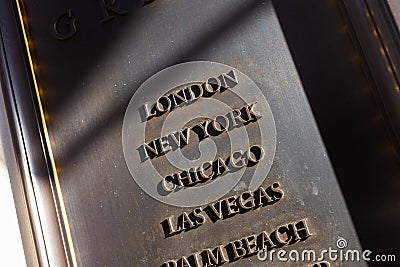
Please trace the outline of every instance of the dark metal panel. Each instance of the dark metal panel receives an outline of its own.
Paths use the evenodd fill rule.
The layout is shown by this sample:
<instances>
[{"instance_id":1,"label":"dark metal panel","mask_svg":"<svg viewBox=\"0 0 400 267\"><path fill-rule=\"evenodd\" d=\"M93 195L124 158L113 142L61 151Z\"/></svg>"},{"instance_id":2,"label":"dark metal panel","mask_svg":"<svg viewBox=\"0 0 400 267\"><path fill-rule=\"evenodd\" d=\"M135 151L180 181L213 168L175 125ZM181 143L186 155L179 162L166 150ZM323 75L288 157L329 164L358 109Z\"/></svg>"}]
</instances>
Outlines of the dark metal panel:
<instances>
[{"instance_id":1,"label":"dark metal panel","mask_svg":"<svg viewBox=\"0 0 400 267\"><path fill-rule=\"evenodd\" d=\"M212 247L258 231L302 218L308 218L314 236L295 248L301 248L329 246L334 247L338 237L345 236L352 248L360 247L327 156L273 7L270 1L231 1L156 1L144 6L138 1L117 1L118 8L128 12L103 23L104 15L98 3L77 1L25 2L25 19L29 27L30 43L39 90L45 108L49 139L42 138L45 150L51 148L57 168L57 173L68 218L78 266L159 266L163 261L192 253L203 248ZM278 142L276 156L267 182L279 181L285 191L285 199L275 207L269 207L217 223L205 225L198 229L165 239L160 228L160 221L172 214L176 216L187 209L174 207L155 201L139 188L130 175L123 158L121 136L124 113L130 99L137 89L148 77L173 64L197 60L218 61L238 69L249 76L260 88L268 100L275 118ZM76 18L77 33L66 40L58 40L51 34L54 17L63 12ZM253 257L230 264L234 266L264 266ZM48 166L49 162L34 160L34 166ZM37 195L47 203L51 203L46 192ZM54 218L53 214L43 214L41 218ZM45 237L58 235L44 231ZM61 197L55 189L56 201ZM23 101L24 97L20 96L16 100ZM51 258L51 264L59 260ZM352 263L357 267L363 263Z\"/></svg>"},{"instance_id":2,"label":"dark metal panel","mask_svg":"<svg viewBox=\"0 0 400 267\"><path fill-rule=\"evenodd\" d=\"M37 259L29 259L30 263L48 267L50 261L58 266L66 266L66 258L63 254L64 246L61 237L60 228L54 202L50 176L47 163L45 149L42 142L41 131L41 126L35 113L37 105L30 91L31 86L27 58L24 57L25 52L18 23L19 16L12 2L2 2L0 7L1 17L1 79L2 87L6 100L12 133L22 178L24 192L28 207L31 229L26 229L26 235L33 235L34 245L30 243L25 245L25 249L34 249L34 252L30 251L26 254L37 253ZM33 241L27 237L26 242Z\"/></svg>"},{"instance_id":3,"label":"dark metal panel","mask_svg":"<svg viewBox=\"0 0 400 267\"><path fill-rule=\"evenodd\" d=\"M308 5L290 0L274 2L285 35L315 117L347 204L362 246L377 253L395 254L399 251L397 240L388 240L386 236L400 236L397 226L400 222L400 218L397 207L392 203L398 203L400 188L399 180L400 168L400 160L395 139L391 137L391 129L383 110L373 81L370 77L368 67L364 63L364 54L360 52L357 40L352 37L352 26L344 19L348 14L344 13L342 18L338 1L307 1ZM365 31L373 37L369 23L367 28L361 27L354 30L358 33ZM366 13L354 17L361 20L365 20ZM379 200L370 196L376 194L379 189ZM370 46L367 40L364 40L361 45ZM379 263L370 263L370 266L379 266ZM347 1L355 4L360 1ZM394 89L382 87L381 89ZM386 67L382 72L387 72ZM395 111L394 116L399 115Z\"/></svg>"},{"instance_id":4,"label":"dark metal panel","mask_svg":"<svg viewBox=\"0 0 400 267\"><path fill-rule=\"evenodd\" d=\"M360 49L364 56L363 59L367 67L368 74L374 85L376 93L380 99L389 122L393 130L396 144L400 142L400 112L399 108L400 98L400 53L398 48L400 44L400 36L386 1L343 1L343 5L351 26L354 30L354 35Z\"/></svg>"}]
</instances>

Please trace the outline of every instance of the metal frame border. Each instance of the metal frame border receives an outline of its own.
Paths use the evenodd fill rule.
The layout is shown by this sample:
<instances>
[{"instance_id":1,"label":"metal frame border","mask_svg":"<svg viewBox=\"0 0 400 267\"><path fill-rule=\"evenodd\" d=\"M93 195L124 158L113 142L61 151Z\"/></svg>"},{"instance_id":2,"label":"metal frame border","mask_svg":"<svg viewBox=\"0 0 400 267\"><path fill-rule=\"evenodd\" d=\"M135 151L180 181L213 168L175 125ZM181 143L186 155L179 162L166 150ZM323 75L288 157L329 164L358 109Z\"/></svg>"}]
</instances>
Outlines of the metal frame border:
<instances>
[{"instance_id":1,"label":"metal frame border","mask_svg":"<svg viewBox=\"0 0 400 267\"><path fill-rule=\"evenodd\" d=\"M26 203L16 203L17 207L26 205L27 213L22 219L29 221L29 227L20 227L23 240L25 253L36 259L26 259L29 265L39 266L76 267L77 262L66 211L47 129L45 112L41 102L40 89L35 77L35 65L31 53L32 48L29 38L28 22L29 18L25 15L22 0L2 1L0 5L0 63L0 80L4 94L11 132L21 176L11 178L22 179L22 186L17 192L25 197Z\"/></svg>"},{"instance_id":2,"label":"metal frame border","mask_svg":"<svg viewBox=\"0 0 400 267\"><path fill-rule=\"evenodd\" d=\"M400 34L389 5L386 0L379 1L373 0L338 0L345 18L351 29L353 39L361 55L365 70L374 87L374 92L382 107L383 113L387 121L398 152L400 153L400 48Z\"/></svg>"}]
</instances>

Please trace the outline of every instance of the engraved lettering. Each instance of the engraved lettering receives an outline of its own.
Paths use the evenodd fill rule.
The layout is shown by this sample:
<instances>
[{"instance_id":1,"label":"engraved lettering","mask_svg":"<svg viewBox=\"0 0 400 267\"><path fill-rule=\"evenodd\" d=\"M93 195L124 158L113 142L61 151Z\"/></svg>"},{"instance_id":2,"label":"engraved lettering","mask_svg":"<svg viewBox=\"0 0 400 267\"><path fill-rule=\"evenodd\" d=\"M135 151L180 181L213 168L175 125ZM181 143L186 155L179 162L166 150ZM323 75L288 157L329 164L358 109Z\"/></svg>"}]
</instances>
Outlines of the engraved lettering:
<instances>
[{"instance_id":1,"label":"engraved lettering","mask_svg":"<svg viewBox=\"0 0 400 267\"><path fill-rule=\"evenodd\" d=\"M213 162L211 161L207 161L203 163L202 164L199 168L199 174L202 178L207 179L209 179L213 177L214 173L212 166ZM211 170L211 173L206 173L207 170Z\"/></svg>"},{"instance_id":2,"label":"engraved lettering","mask_svg":"<svg viewBox=\"0 0 400 267\"><path fill-rule=\"evenodd\" d=\"M166 232L168 236L173 235L179 232L180 231L175 230L172 224L172 222L173 216L171 216L165 219L165 220L167 228L167 231L164 232Z\"/></svg>"},{"instance_id":3,"label":"engraved lettering","mask_svg":"<svg viewBox=\"0 0 400 267\"><path fill-rule=\"evenodd\" d=\"M226 74L223 74L218 77L221 83L223 88L231 88L235 87L238 83L236 76L234 72L234 70L232 70Z\"/></svg>"},{"instance_id":4,"label":"engraved lettering","mask_svg":"<svg viewBox=\"0 0 400 267\"><path fill-rule=\"evenodd\" d=\"M267 194L266 190L262 187L261 186L257 192L258 205L261 206L266 204L272 201L273 201L271 197Z\"/></svg>"},{"instance_id":5,"label":"engraved lettering","mask_svg":"<svg viewBox=\"0 0 400 267\"><path fill-rule=\"evenodd\" d=\"M228 216L230 216L239 212L239 211L236 200L237 200L237 197L235 196L231 197L230 197L225 200L227 206L228 212Z\"/></svg>"},{"instance_id":6,"label":"engraved lettering","mask_svg":"<svg viewBox=\"0 0 400 267\"><path fill-rule=\"evenodd\" d=\"M156 140L154 140L148 143L144 143L141 150L144 151L144 155L145 159L152 158L159 155L158 149L156 144Z\"/></svg>"},{"instance_id":7,"label":"engraved lettering","mask_svg":"<svg viewBox=\"0 0 400 267\"><path fill-rule=\"evenodd\" d=\"M264 154L265 156L264 150L261 146L255 145L254 145L250 147L247 152L247 157L249 161L249 162L254 163L258 163L262 158L263 160Z\"/></svg>"},{"instance_id":8,"label":"engraved lettering","mask_svg":"<svg viewBox=\"0 0 400 267\"><path fill-rule=\"evenodd\" d=\"M210 136L207 129L210 122L211 122L210 120L206 120L194 126L194 127L191 129L197 133L200 140L204 139ZM198 131L195 131L196 126L197 127L201 130L200 134Z\"/></svg>"},{"instance_id":9,"label":"engraved lettering","mask_svg":"<svg viewBox=\"0 0 400 267\"><path fill-rule=\"evenodd\" d=\"M187 99L193 101L199 99L203 94L203 90L202 86L198 84L193 84L195 85L192 85L187 88L189 92L190 97Z\"/></svg>"},{"instance_id":10,"label":"engraved lettering","mask_svg":"<svg viewBox=\"0 0 400 267\"><path fill-rule=\"evenodd\" d=\"M77 33L76 18L73 16L71 8L61 12L56 16L53 18L52 23L51 32L54 37L59 40L66 40L74 36Z\"/></svg>"},{"instance_id":11,"label":"engraved lettering","mask_svg":"<svg viewBox=\"0 0 400 267\"><path fill-rule=\"evenodd\" d=\"M222 206L221 202L223 201L220 201L210 205L209 206L214 213L214 215L218 217L218 219L223 219ZM219 207L216 207L217 206Z\"/></svg>"},{"instance_id":12,"label":"engraved lettering","mask_svg":"<svg viewBox=\"0 0 400 267\"><path fill-rule=\"evenodd\" d=\"M246 210L253 209L255 206L255 200L253 195L250 191L246 191L242 193L239 198L239 203L240 207Z\"/></svg>"},{"instance_id":13,"label":"engraved lettering","mask_svg":"<svg viewBox=\"0 0 400 267\"><path fill-rule=\"evenodd\" d=\"M211 249L207 248L202 251L192 254L188 257L182 257L177 260L171 260L163 263L162 267L200 266L218 266L228 262L234 262L240 259L264 251L266 247L269 250L275 247L279 247L288 246L292 244L306 240L311 234L305 219L296 222L283 225L276 228L277 229L270 234L264 230L260 233L247 236L240 239L234 240L225 245L219 245ZM299 238L291 240L292 236L291 230L297 231ZM287 238L277 236L278 231L285 234ZM189 265L191 264L189 259L193 259L193 265ZM200 256L202 261L202 265L199 260ZM278 243L277 237L280 239ZM274 253L273 249L270 253Z\"/></svg>"},{"instance_id":14,"label":"engraved lettering","mask_svg":"<svg viewBox=\"0 0 400 267\"><path fill-rule=\"evenodd\" d=\"M221 86L221 82L218 78L212 77L211 76L203 85L203 89L211 95L215 94L216 93L220 90Z\"/></svg>"},{"instance_id":15,"label":"engraved lettering","mask_svg":"<svg viewBox=\"0 0 400 267\"><path fill-rule=\"evenodd\" d=\"M175 132L171 134L170 135L172 139L179 148L183 148L185 146L189 143L190 132L188 128L186 128L178 132Z\"/></svg>"},{"instance_id":16,"label":"engraved lettering","mask_svg":"<svg viewBox=\"0 0 400 267\"><path fill-rule=\"evenodd\" d=\"M51 22L51 33L56 39L61 40L65 40L69 39L74 36L77 32L76 19L72 14L72 9L67 9L54 17ZM100 22L104 23L113 19L116 17L115 15L121 16L129 13L116 7L116 0L98 0L102 12L103 18ZM155 1L156 0L144 0L143 6L146 6Z\"/></svg>"},{"instance_id":17,"label":"engraved lettering","mask_svg":"<svg viewBox=\"0 0 400 267\"><path fill-rule=\"evenodd\" d=\"M116 2L116 0L98 0L99 3L103 14L103 18L99 21L103 23L104 23L109 21L115 18L115 15L121 15L119 16L127 14L129 12L120 9L115 6ZM110 15L113 14L115 14L114 15Z\"/></svg>"},{"instance_id":18,"label":"engraved lettering","mask_svg":"<svg viewBox=\"0 0 400 267\"><path fill-rule=\"evenodd\" d=\"M233 109L229 114L231 119L231 123L233 127L237 127L238 125L242 126L246 122L241 116L241 110L239 109Z\"/></svg>"},{"instance_id":19,"label":"engraved lettering","mask_svg":"<svg viewBox=\"0 0 400 267\"><path fill-rule=\"evenodd\" d=\"M148 120L156 115L155 109L152 108L150 109L149 110L148 103L145 103L143 107L144 107L143 109L145 113L145 120Z\"/></svg>"},{"instance_id":20,"label":"engraved lettering","mask_svg":"<svg viewBox=\"0 0 400 267\"><path fill-rule=\"evenodd\" d=\"M182 226L182 222L176 226L177 230L174 230L172 219L172 217L165 219L162 223L166 237L173 235L182 231L192 229L201 226L206 220L203 211L208 215L209 219L213 222L226 219L241 213L245 213L252 210L268 205L272 205L278 201L283 197L284 193L279 187L279 183L275 182L274 184L266 188L260 187L253 192L251 191L244 191L238 196L231 196L208 205L203 208L197 208L187 216L183 214L178 217L181 221L185 218L185 222L190 224ZM310 234L306 230L308 229L305 222L292 227L291 235L293 240L304 239ZM180 174L179 178L181 181L188 180L190 176L186 173ZM274 238L276 244L281 242L280 236ZM165 179L169 180L178 179L178 177L174 177L169 176ZM188 216L193 224L186 220ZM279 234L284 234L282 227ZM259 242L264 243L264 239Z\"/></svg>"},{"instance_id":21,"label":"engraved lettering","mask_svg":"<svg viewBox=\"0 0 400 267\"><path fill-rule=\"evenodd\" d=\"M179 267L191 267L191 265L187 258L183 256L182 256L180 260L180 262Z\"/></svg>"},{"instance_id":22,"label":"engraved lettering","mask_svg":"<svg viewBox=\"0 0 400 267\"><path fill-rule=\"evenodd\" d=\"M244 157L243 156L243 151L239 150L240 151L236 151L233 153L232 154L230 158L230 167L237 170L242 168L246 165L246 161ZM241 164L238 164L239 163Z\"/></svg>"},{"instance_id":23,"label":"engraved lettering","mask_svg":"<svg viewBox=\"0 0 400 267\"><path fill-rule=\"evenodd\" d=\"M275 182L271 187L267 188L267 193L274 201L283 198L284 194L284 191L278 188L280 187L279 182Z\"/></svg>"},{"instance_id":24,"label":"engraved lettering","mask_svg":"<svg viewBox=\"0 0 400 267\"><path fill-rule=\"evenodd\" d=\"M156 103L155 107L158 112L162 114L166 112L167 111L169 111L172 105L170 98L169 98L166 96L161 96Z\"/></svg>"},{"instance_id":25,"label":"engraved lettering","mask_svg":"<svg viewBox=\"0 0 400 267\"><path fill-rule=\"evenodd\" d=\"M206 220L205 216L201 213L202 211L202 209L200 208L196 208L193 212L193 214L196 220L196 226L204 224L205 220Z\"/></svg>"},{"instance_id":26,"label":"engraved lettering","mask_svg":"<svg viewBox=\"0 0 400 267\"><path fill-rule=\"evenodd\" d=\"M245 111L247 116L247 121L256 120L262 117L262 115L261 114L256 112L255 110L254 112L254 108L257 103L253 103L245 107Z\"/></svg>"},{"instance_id":27,"label":"engraved lettering","mask_svg":"<svg viewBox=\"0 0 400 267\"><path fill-rule=\"evenodd\" d=\"M244 238L247 250L247 255L251 255L256 253L258 250L257 243L257 239L256 235L251 235L249 236Z\"/></svg>"},{"instance_id":28,"label":"engraved lettering","mask_svg":"<svg viewBox=\"0 0 400 267\"><path fill-rule=\"evenodd\" d=\"M165 238L167 238L185 231L191 230L196 228L204 224L207 218L202 214L202 208L195 208L192 212L188 213L189 212L184 212L177 217L176 221L174 221L174 216L170 216L165 219L160 223L162 227L164 234Z\"/></svg>"},{"instance_id":29,"label":"engraved lettering","mask_svg":"<svg viewBox=\"0 0 400 267\"><path fill-rule=\"evenodd\" d=\"M307 222L306 220L302 220L295 224L294 225L295 233L297 238L301 240L304 240L310 237L311 235L311 234L308 227Z\"/></svg>"},{"instance_id":30,"label":"engraved lettering","mask_svg":"<svg viewBox=\"0 0 400 267\"><path fill-rule=\"evenodd\" d=\"M272 240L270 238L269 234L265 231L263 231L257 238L259 246L258 247L259 250L263 250L263 249L267 248L267 250L269 250L275 247L277 247L276 246Z\"/></svg>"},{"instance_id":31,"label":"engraved lettering","mask_svg":"<svg viewBox=\"0 0 400 267\"><path fill-rule=\"evenodd\" d=\"M178 181L178 185L180 186L189 185L191 184L191 180L189 178L188 172L186 171L181 171L183 172L178 172L174 174L174 178L176 178L172 181ZM184 181L187 181L185 184Z\"/></svg>"},{"instance_id":32,"label":"engraved lettering","mask_svg":"<svg viewBox=\"0 0 400 267\"><path fill-rule=\"evenodd\" d=\"M229 123L228 118L224 117L226 116L218 115L215 120L213 120L211 124L214 131L221 133L227 130L227 128L229 125Z\"/></svg>"},{"instance_id":33,"label":"engraved lettering","mask_svg":"<svg viewBox=\"0 0 400 267\"><path fill-rule=\"evenodd\" d=\"M221 93L225 90L234 88L238 83L236 76L233 70L232 70L225 74L221 74L218 78L212 77L208 78L206 82L200 83L193 83L182 87L181 89L160 97L150 108L146 102L140 110L144 111L144 115L145 121L149 120L155 117L161 116L166 113L171 111L178 107L182 107L194 102L202 97L209 97L217 93ZM243 111L247 114L255 114L250 107ZM114 0L110 0L108 6L113 7ZM221 125L214 125L215 131ZM114 17L109 15L106 18L110 19ZM99 0L104 2L105 0Z\"/></svg>"},{"instance_id":34,"label":"engraved lettering","mask_svg":"<svg viewBox=\"0 0 400 267\"><path fill-rule=\"evenodd\" d=\"M243 247L243 244L241 240L236 240L230 243L232 247L234 254L234 260L236 260L246 255L246 251Z\"/></svg>"},{"instance_id":35,"label":"engraved lettering","mask_svg":"<svg viewBox=\"0 0 400 267\"><path fill-rule=\"evenodd\" d=\"M166 262L161 266L163 267L178 267L177 264L177 262L173 260L169 260L171 261Z\"/></svg>"},{"instance_id":36,"label":"engraved lettering","mask_svg":"<svg viewBox=\"0 0 400 267\"><path fill-rule=\"evenodd\" d=\"M170 96L170 97L174 103L175 106L179 106L183 103L186 103L187 101L185 92L186 88L185 89L175 92L173 92Z\"/></svg>"},{"instance_id":37,"label":"engraved lettering","mask_svg":"<svg viewBox=\"0 0 400 267\"><path fill-rule=\"evenodd\" d=\"M211 179L213 179L231 172L235 172L245 167L252 167L260 162L264 155L264 151L262 147L258 145L252 145L245 154L241 150L233 152L228 158L224 159L218 157L214 162L208 161L204 162L198 167L193 167L189 169L177 171L173 174L167 175L164 179L170 179L169 181L179 186L193 186L200 183L204 183ZM160 147L164 142L166 145L166 141L157 139L153 146L153 141L142 147L146 150L146 156L150 155L146 158L153 158L153 157L162 155L165 153L162 151L157 154L156 148L158 143ZM188 135L183 137L184 141L180 146L186 146L189 141L189 130L181 132ZM281 192L277 191L271 191L271 196L276 196L277 199ZM258 198L262 201L263 195ZM176 149L174 146L172 150ZM188 173L190 173L190 180ZM174 133L175 136L178 133ZM149 152L152 152L151 156ZM184 178L182 175L183 172Z\"/></svg>"},{"instance_id":38,"label":"engraved lettering","mask_svg":"<svg viewBox=\"0 0 400 267\"><path fill-rule=\"evenodd\" d=\"M217 170L216 174L219 175L220 175L225 172L230 171L230 170L222 158L218 157L216 161L215 167L216 165L216 172Z\"/></svg>"},{"instance_id":39,"label":"engraved lettering","mask_svg":"<svg viewBox=\"0 0 400 267\"><path fill-rule=\"evenodd\" d=\"M161 156L170 151L185 147L189 143L190 137L190 132L188 128L185 128L177 132L173 132L167 135L151 141L147 143L145 143L137 149L142 160L143 161L157 157Z\"/></svg>"},{"instance_id":40,"label":"engraved lettering","mask_svg":"<svg viewBox=\"0 0 400 267\"><path fill-rule=\"evenodd\" d=\"M171 147L169 143L168 136L164 136L160 138L160 142L161 150L164 154L165 153L171 150Z\"/></svg>"},{"instance_id":41,"label":"engraved lettering","mask_svg":"<svg viewBox=\"0 0 400 267\"><path fill-rule=\"evenodd\" d=\"M207 249L203 252L201 256L202 256L203 266L207 267L210 266L218 266L222 264L227 262L228 260L224 252L223 246L221 245L213 249Z\"/></svg>"}]
</instances>

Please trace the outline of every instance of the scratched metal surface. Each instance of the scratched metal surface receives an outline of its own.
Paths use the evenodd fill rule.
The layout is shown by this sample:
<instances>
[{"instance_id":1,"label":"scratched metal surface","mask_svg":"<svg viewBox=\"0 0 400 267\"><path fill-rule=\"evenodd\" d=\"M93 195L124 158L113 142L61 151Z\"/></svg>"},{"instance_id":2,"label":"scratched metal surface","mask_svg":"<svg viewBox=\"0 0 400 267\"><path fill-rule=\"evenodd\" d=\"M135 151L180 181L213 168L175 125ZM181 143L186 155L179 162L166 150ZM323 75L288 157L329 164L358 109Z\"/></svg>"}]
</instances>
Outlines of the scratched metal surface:
<instances>
[{"instance_id":1,"label":"scratched metal surface","mask_svg":"<svg viewBox=\"0 0 400 267\"><path fill-rule=\"evenodd\" d=\"M102 14L96 1L26 1L25 5L37 76L47 116L48 128L79 266L159 266L165 261L218 245L304 218L308 219L313 236L304 242L288 247L294 249L335 247L338 236L347 238L350 248L358 248L358 241L313 117L273 7L270 1L167 1L159 0L145 6L139 1L121 1L116 4L129 13L101 24ZM277 134L277 148L273 166L264 184L280 181L286 197L277 204L214 223L208 222L197 229L165 239L159 224L165 217L192 210L169 206L153 199L140 189L132 178L126 166L122 150L121 134L124 114L129 101L139 86L148 78L159 71L174 64L194 60L216 61L236 68L251 78L263 92L268 101L275 119ZM49 33L52 16L69 7L77 18L78 33L70 39L59 42ZM266 266L254 256L229 264L233 266ZM280 262L268 266L281 266Z\"/></svg>"}]
</instances>

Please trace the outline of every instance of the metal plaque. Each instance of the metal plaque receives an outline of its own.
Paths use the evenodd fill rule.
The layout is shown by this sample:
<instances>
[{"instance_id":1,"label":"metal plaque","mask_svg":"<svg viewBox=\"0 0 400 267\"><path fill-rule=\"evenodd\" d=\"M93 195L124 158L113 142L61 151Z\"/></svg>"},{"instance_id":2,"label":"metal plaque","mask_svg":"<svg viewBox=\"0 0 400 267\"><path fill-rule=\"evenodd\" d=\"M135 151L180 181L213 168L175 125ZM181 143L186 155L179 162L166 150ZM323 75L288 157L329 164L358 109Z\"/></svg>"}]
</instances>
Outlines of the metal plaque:
<instances>
[{"instance_id":1,"label":"metal plaque","mask_svg":"<svg viewBox=\"0 0 400 267\"><path fill-rule=\"evenodd\" d=\"M8 72L7 85L16 104L14 118L21 127L18 151L24 156L21 170L30 203L33 243L38 254L37 263L41 266L158 266L162 267L243 266L364 266L363 259L346 262L348 251L361 250L357 237L280 26L271 1L250 1L234 0L206 1L163 0L143 1L113 0L85 1L17 1L0 4L13 18L2 31L2 47Z\"/></svg>"}]
</instances>

